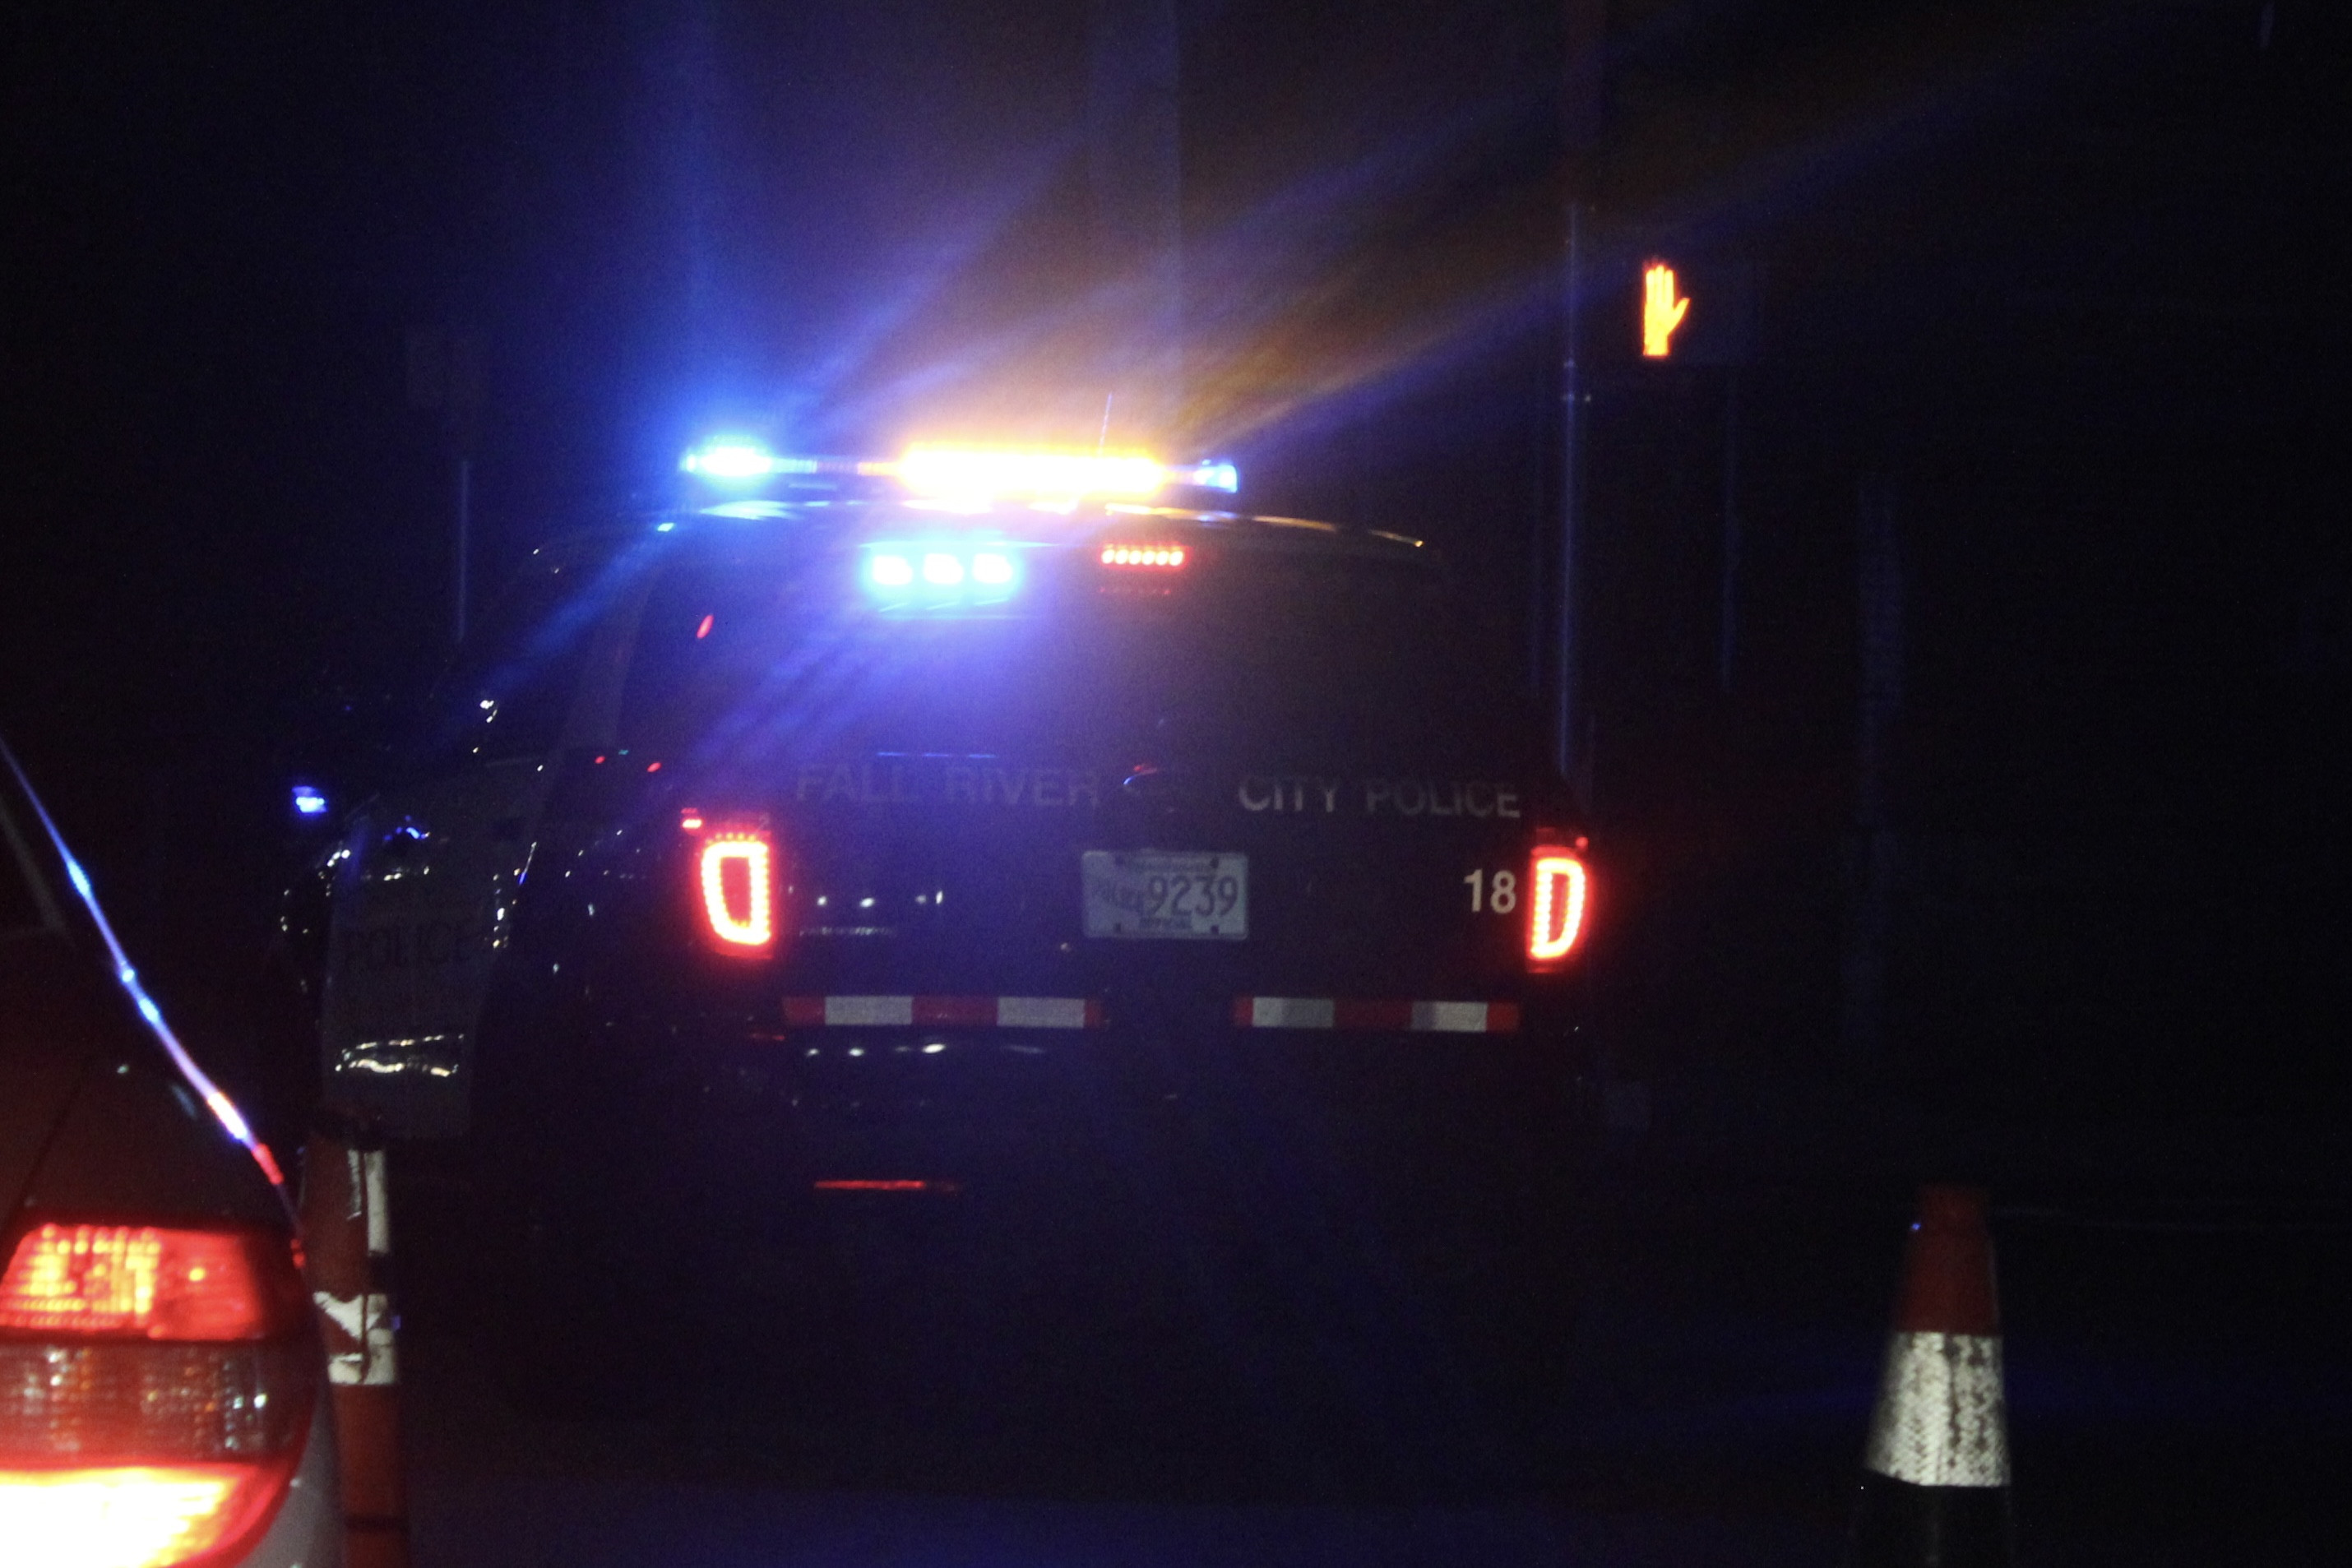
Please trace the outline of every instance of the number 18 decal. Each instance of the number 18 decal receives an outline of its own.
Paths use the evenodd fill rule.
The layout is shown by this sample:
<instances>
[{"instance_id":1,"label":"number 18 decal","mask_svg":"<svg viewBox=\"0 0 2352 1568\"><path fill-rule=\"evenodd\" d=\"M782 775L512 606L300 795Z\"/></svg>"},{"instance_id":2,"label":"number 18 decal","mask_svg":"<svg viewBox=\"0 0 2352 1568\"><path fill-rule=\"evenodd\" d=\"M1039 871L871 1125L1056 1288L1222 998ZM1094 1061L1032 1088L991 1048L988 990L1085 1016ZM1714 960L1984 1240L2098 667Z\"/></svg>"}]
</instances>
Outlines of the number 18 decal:
<instances>
[{"instance_id":1,"label":"number 18 decal","mask_svg":"<svg viewBox=\"0 0 2352 1568\"><path fill-rule=\"evenodd\" d=\"M1588 894L1587 870L1575 851L1541 842L1532 849L1525 879L1512 869L1474 869L1460 879L1468 890L1471 913L1511 916L1526 907L1528 922L1524 936L1527 963L1530 972L1547 972L1560 967L1580 940L1586 915Z\"/></svg>"},{"instance_id":2,"label":"number 18 decal","mask_svg":"<svg viewBox=\"0 0 2352 1568\"><path fill-rule=\"evenodd\" d=\"M1470 907L1473 913L1490 913L1506 915L1515 913L1518 904L1518 878L1510 869L1496 870L1491 873L1480 869L1472 871L1462 879L1470 890Z\"/></svg>"}]
</instances>

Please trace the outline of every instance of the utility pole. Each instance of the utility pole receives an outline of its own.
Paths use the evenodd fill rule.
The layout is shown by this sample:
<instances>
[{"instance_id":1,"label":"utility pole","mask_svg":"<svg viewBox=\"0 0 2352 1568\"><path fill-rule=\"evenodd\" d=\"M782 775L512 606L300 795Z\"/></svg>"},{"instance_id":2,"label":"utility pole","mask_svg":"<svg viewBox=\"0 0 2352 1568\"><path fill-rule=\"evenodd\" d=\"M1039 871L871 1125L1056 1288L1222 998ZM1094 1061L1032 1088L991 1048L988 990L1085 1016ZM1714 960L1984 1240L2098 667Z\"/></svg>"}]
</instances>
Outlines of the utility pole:
<instances>
[{"instance_id":1,"label":"utility pole","mask_svg":"<svg viewBox=\"0 0 2352 1568\"><path fill-rule=\"evenodd\" d=\"M1605 0L1565 0L1560 115L1563 214L1560 290L1560 453L1553 693L1555 762L1590 806L1593 785L1589 741L1590 725L1583 709L1580 614L1583 448L1587 396L1580 371L1585 234L1589 214L1585 201L1601 143L1605 104Z\"/></svg>"},{"instance_id":2,"label":"utility pole","mask_svg":"<svg viewBox=\"0 0 2352 1568\"><path fill-rule=\"evenodd\" d=\"M1184 439L1183 277L1180 97L1181 44L1177 0L1095 0L1091 28L1087 102L1090 175L1100 271L1114 301L1106 346L1104 393L1117 414L1107 418L1102 435L1118 445L1151 444L1172 452L1170 443Z\"/></svg>"},{"instance_id":3,"label":"utility pole","mask_svg":"<svg viewBox=\"0 0 2352 1568\"><path fill-rule=\"evenodd\" d=\"M1892 928L1899 848L1891 800L1891 746L1902 705L1905 654L1903 580L1895 485L1885 475L1867 475L1857 486L1857 569L1860 672L1856 758L1855 840L1852 904L1844 963L1844 1035L1850 1062L1868 1070L1883 1061L1887 957Z\"/></svg>"},{"instance_id":4,"label":"utility pole","mask_svg":"<svg viewBox=\"0 0 2352 1568\"><path fill-rule=\"evenodd\" d=\"M1578 353L1580 322L1580 204L1572 195L1567 204L1561 287L1560 447L1561 455L1559 507L1557 641L1554 671L1555 761L1563 778L1578 783L1589 800L1588 756L1581 733L1579 593L1580 587L1580 535L1581 524L1582 391Z\"/></svg>"},{"instance_id":5,"label":"utility pole","mask_svg":"<svg viewBox=\"0 0 2352 1568\"><path fill-rule=\"evenodd\" d=\"M451 643L461 641L469 623L473 478L473 457L480 437L486 394L479 340L470 333L437 326L411 328L406 336L407 392L410 407L441 413L442 434L453 465L452 501Z\"/></svg>"},{"instance_id":6,"label":"utility pole","mask_svg":"<svg viewBox=\"0 0 2352 1568\"><path fill-rule=\"evenodd\" d=\"M1724 399L1724 444L1722 463L1721 540L1718 664L1718 690L1727 696L1732 691L1738 626L1738 579L1742 541L1740 519L1738 508L1739 403L1738 371L1736 365L1726 370Z\"/></svg>"}]
</instances>

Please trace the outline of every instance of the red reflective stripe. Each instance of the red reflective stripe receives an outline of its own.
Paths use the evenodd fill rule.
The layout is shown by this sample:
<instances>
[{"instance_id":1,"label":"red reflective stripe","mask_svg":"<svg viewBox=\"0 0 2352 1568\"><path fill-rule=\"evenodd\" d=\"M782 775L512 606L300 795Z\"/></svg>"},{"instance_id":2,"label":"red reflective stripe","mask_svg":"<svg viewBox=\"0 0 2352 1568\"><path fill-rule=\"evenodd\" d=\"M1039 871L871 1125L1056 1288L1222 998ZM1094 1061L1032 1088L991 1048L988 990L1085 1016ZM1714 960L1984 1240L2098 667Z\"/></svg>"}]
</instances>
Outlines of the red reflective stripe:
<instances>
[{"instance_id":1,"label":"red reflective stripe","mask_svg":"<svg viewBox=\"0 0 2352 1568\"><path fill-rule=\"evenodd\" d=\"M782 999L782 1020L789 1027L908 1027L871 1016L895 1003L905 1004L911 1027L1102 1028L1107 1012L1100 999L971 996L861 997L853 998L787 997ZM1519 1003L1307 998L1264 998L1244 995L1234 998L1230 1016L1235 1028L1318 1029L1389 1032L1516 1033L1522 1027L1523 1010ZM1041 1020L1034 1015L1067 1009L1072 1021ZM1465 1012L1483 1008L1483 1021L1464 1022ZM856 1016L828 1018L828 1002L837 1004L835 1012Z\"/></svg>"},{"instance_id":2,"label":"red reflective stripe","mask_svg":"<svg viewBox=\"0 0 2352 1568\"><path fill-rule=\"evenodd\" d=\"M782 1018L787 1027L835 1027L1100 1028L1107 1015L1100 999L982 996L848 997L787 996L781 1000ZM903 1005L905 1019L889 1016Z\"/></svg>"},{"instance_id":3,"label":"red reflective stripe","mask_svg":"<svg viewBox=\"0 0 2352 1568\"><path fill-rule=\"evenodd\" d=\"M1518 1003L1306 998L1268 998L1243 996L1235 998L1231 1014L1235 1027L1272 1029L1333 1029L1349 1030L1395 1032L1511 1033L1519 1030L1523 1012Z\"/></svg>"},{"instance_id":4,"label":"red reflective stripe","mask_svg":"<svg viewBox=\"0 0 2352 1568\"><path fill-rule=\"evenodd\" d=\"M912 1017L914 1025L983 1027L995 1025L997 1019L997 999L993 997L919 996L912 998Z\"/></svg>"}]
</instances>

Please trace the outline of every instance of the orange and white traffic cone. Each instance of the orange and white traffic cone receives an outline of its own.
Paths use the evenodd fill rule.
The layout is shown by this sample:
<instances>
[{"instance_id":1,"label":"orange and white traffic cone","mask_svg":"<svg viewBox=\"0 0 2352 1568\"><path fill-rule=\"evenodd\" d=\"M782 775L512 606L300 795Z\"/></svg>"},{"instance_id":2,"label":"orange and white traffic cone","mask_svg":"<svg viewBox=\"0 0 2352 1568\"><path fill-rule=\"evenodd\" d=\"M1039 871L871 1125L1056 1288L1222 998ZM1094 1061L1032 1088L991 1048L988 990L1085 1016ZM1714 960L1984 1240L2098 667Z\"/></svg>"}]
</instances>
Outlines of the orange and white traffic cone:
<instances>
[{"instance_id":1,"label":"orange and white traffic cone","mask_svg":"<svg viewBox=\"0 0 2352 1568\"><path fill-rule=\"evenodd\" d=\"M1932 1186L1923 1188L1906 1250L1903 1286L1864 1457L1847 1560L1853 1568L2008 1568L2013 1560L2001 1343L1985 1193L1967 1186Z\"/></svg>"},{"instance_id":2,"label":"orange and white traffic cone","mask_svg":"<svg viewBox=\"0 0 2352 1568\"><path fill-rule=\"evenodd\" d=\"M301 1211L308 1273L329 1354L330 1390L341 1464L346 1568L405 1568L408 1562L404 1488L399 1442L397 1366L389 1296L378 1273L388 1267L390 1239L384 1152L314 1133L306 1146Z\"/></svg>"}]
</instances>

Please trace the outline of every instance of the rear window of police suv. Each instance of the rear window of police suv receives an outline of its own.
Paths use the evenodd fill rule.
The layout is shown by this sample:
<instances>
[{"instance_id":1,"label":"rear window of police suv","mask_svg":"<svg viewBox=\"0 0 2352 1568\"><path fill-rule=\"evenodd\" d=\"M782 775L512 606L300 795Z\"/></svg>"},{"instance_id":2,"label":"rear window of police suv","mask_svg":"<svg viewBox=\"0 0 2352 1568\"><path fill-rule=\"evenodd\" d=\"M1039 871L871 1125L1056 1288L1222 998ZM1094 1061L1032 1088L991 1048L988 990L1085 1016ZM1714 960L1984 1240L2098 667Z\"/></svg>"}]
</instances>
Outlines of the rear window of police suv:
<instances>
[{"instance_id":1,"label":"rear window of police suv","mask_svg":"<svg viewBox=\"0 0 2352 1568\"><path fill-rule=\"evenodd\" d=\"M620 744L646 755L754 761L773 754L890 752L1066 756L1181 766L1241 761L1255 766L1533 764L1536 735L1510 668L1443 578L1411 562L1276 557L1154 600L1085 592L1041 593L1034 612L967 617L882 615L854 598L822 564L767 577L734 565L686 564L657 581L646 604L623 696Z\"/></svg>"}]
</instances>

